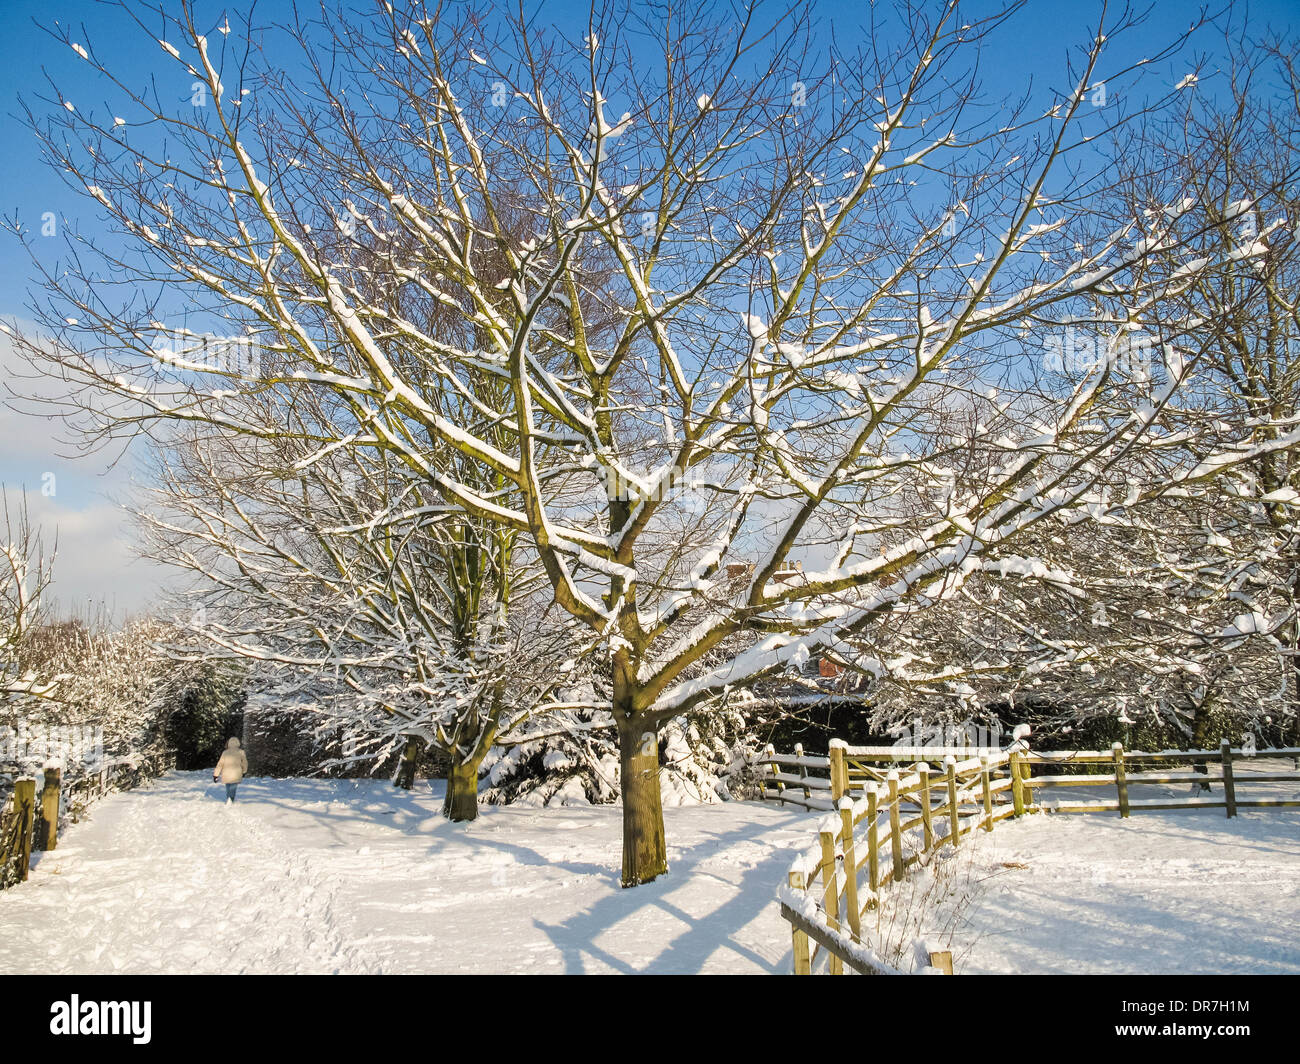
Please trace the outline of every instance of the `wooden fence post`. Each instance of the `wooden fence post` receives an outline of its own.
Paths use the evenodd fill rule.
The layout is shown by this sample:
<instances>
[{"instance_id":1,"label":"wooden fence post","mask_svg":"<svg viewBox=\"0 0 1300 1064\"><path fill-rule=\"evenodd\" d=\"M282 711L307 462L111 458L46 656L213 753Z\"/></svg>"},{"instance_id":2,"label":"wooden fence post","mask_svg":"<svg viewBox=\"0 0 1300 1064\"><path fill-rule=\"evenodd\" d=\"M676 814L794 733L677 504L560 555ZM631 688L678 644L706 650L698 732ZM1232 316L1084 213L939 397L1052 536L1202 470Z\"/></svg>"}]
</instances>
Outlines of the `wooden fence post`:
<instances>
[{"instance_id":1,"label":"wooden fence post","mask_svg":"<svg viewBox=\"0 0 1300 1064\"><path fill-rule=\"evenodd\" d=\"M990 768L988 755L981 755L980 759L981 765L981 778L985 816L984 829L991 832L993 828L993 813Z\"/></svg>"},{"instance_id":2,"label":"wooden fence post","mask_svg":"<svg viewBox=\"0 0 1300 1064\"><path fill-rule=\"evenodd\" d=\"M13 795L14 809L18 817L20 834L19 841L19 882L27 881L29 872L35 800L35 780L31 777L24 777L15 781Z\"/></svg>"},{"instance_id":3,"label":"wooden fence post","mask_svg":"<svg viewBox=\"0 0 1300 1064\"><path fill-rule=\"evenodd\" d=\"M887 777L889 792L889 813L891 836L891 847L893 862L893 881L897 884L905 875L902 845L899 791L899 779L897 770L891 770Z\"/></svg>"},{"instance_id":4,"label":"wooden fence post","mask_svg":"<svg viewBox=\"0 0 1300 1064\"><path fill-rule=\"evenodd\" d=\"M1225 800L1227 817L1232 818L1237 815L1231 746L1229 740L1223 739L1220 746L1222 769L1222 782Z\"/></svg>"},{"instance_id":5,"label":"wooden fence post","mask_svg":"<svg viewBox=\"0 0 1300 1064\"><path fill-rule=\"evenodd\" d=\"M779 774L779 767L774 760L776 753L773 744L770 743L765 746L764 755L765 759L769 760L769 765L771 772L774 776ZM784 806L784 785L779 779L775 781L778 799ZM766 787L762 787L765 798L766 796Z\"/></svg>"},{"instance_id":6,"label":"wooden fence post","mask_svg":"<svg viewBox=\"0 0 1300 1064\"><path fill-rule=\"evenodd\" d=\"M841 835L841 844L843 855L843 866L846 879L845 892L846 915L849 928L855 938L861 939L860 914L857 887L857 867L853 834L853 809L851 800L844 799L840 801Z\"/></svg>"},{"instance_id":7,"label":"wooden fence post","mask_svg":"<svg viewBox=\"0 0 1300 1064\"><path fill-rule=\"evenodd\" d=\"M1123 749L1121 742L1115 742L1112 747L1118 799L1121 818L1128 818L1130 814L1129 800Z\"/></svg>"},{"instance_id":8,"label":"wooden fence post","mask_svg":"<svg viewBox=\"0 0 1300 1064\"><path fill-rule=\"evenodd\" d=\"M933 849L934 843L929 776L929 767L927 763L922 762L916 767L920 777L920 788L921 810L923 822L925 850L928 852Z\"/></svg>"},{"instance_id":9,"label":"wooden fence post","mask_svg":"<svg viewBox=\"0 0 1300 1064\"><path fill-rule=\"evenodd\" d=\"M833 930L838 931L840 927L839 914L839 893L837 887L837 878L835 852L835 834L831 831L823 830L819 832L821 848L824 886L823 893L823 905L828 926ZM833 975L843 974L842 959L833 951L828 951L828 972Z\"/></svg>"},{"instance_id":10,"label":"wooden fence post","mask_svg":"<svg viewBox=\"0 0 1300 1064\"><path fill-rule=\"evenodd\" d=\"M833 804L837 807L840 799L847 793L847 768L845 763L844 744L839 740L831 740L829 747L831 792Z\"/></svg>"},{"instance_id":11,"label":"wooden fence post","mask_svg":"<svg viewBox=\"0 0 1300 1064\"><path fill-rule=\"evenodd\" d=\"M796 743L794 750L795 757L801 762L798 766L800 778L806 780L808 775L806 766L802 762L804 755L804 749L802 743ZM811 792L809 786L805 784L802 788L805 800L811 799Z\"/></svg>"},{"instance_id":12,"label":"wooden fence post","mask_svg":"<svg viewBox=\"0 0 1300 1064\"><path fill-rule=\"evenodd\" d=\"M929 953L929 962L931 967L937 969L945 975L954 975L952 951L936 951Z\"/></svg>"},{"instance_id":13,"label":"wooden fence post","mask_svg":"<svg viewBox=\"0 0 1300 1064\"><path fill-rule=\"evenodd\" d=\"M41 809L33 830L33 848L43 851L54 851L57 845L61 782L61 769L57 767L46 767L44 771L44 782L41 794Z\"/></svg>"},{"instance_id":14,"label":"wooden fence post","mask_svg":"<svg viewBox=\"0 0 1300 1064\"><path fill-rule=\"evenodd\" d=\"M955 767L956 761L954 755L947 755L945 759L946 775L946 787L948 795L948 800L950 824L950 833L949 838L954 846L959 845L960 837L960 817L957 796L957 787Z\"/></svg>"},{"instance_id":15,"label":"wooden fence post","mask_svg":"<svg viewBox=\"0 0 1300 1064\"><path fill-rule=\"evenodd\" d=\"M1014 815L1018 818L1024 816L1025 808L1023 790L1020 772L1020 751L1012 750L1009 755L1009 762L1012 792Z\"/></svg>"},{"instance_id":16,"label":"wooden fence post","mask_svg":"<svg viewBox=\"0 0 1300 1064\"><path fill-rule=\"evenodd\" d=\"M869 782L866 789L868 808L867 818L868 828L868 858L869 886L874 895L879 885L878 848L878 785L874 782Z\"/></svg>"},{"instance_id":17,"label":"wooden fence post","mask_svg":"<svg viewBox=\"0 0 1300 1064\"><path fill-rule=\"evenodd\" d=\"M807 934L796 926L792 924L793 966L795 975L811 975L811 961L809 940ZM789 873L789 883L792 889L802 894L806 891L806 881L802 871L792 869Z\"/></svg>"},{"instance_id":18,"label":"wooden fence post","mask_svg":"<svg viewBox=\"0 0 1300 1064\"><path fill-rule=\"evenodd\" d=\"M1031 768L1030 763L1026 760L1022 760L1020 777L1021 779L1023 802L1026 808L1032 811L1034 807L1034 803Z\"/></svg>"}]
</instances>

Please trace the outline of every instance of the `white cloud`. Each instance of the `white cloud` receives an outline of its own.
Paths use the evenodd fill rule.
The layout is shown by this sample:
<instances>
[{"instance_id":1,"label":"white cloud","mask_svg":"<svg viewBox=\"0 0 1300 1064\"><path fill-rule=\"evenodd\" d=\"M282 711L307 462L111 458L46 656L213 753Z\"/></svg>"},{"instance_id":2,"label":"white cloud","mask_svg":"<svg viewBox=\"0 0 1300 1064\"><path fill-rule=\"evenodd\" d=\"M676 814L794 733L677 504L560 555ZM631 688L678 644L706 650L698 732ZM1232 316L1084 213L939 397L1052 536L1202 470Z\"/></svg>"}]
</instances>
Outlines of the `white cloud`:
<instances>
[{"instance_id":1,"label":"white cloud","mask_svg":"<svg viewBox=\"0 0 1300 1064\"><path fill-rule=\"evenodd\" d=\"M87 602L104 603L118 621L128 614L145 612L156 602L171 577L170 569L136 555L137 540L129 513L122 507L138 492L130 477L134 464L129 454L113 466L117 451L76 456L63 424L51 413L26 412L8 394L0 405L0 479L12 508L21 504L24 493L31 522L40 527L47 554L58 541L50 594L57 599L60 612L80 611ZM9 338L0 334L0 370L11 394L50 394L57 382L31 379L31 371L15 353Z\"/></svg>"},{"instance_id":2,"label":"white cloud","mask_svg":"<svg viewBox=\"0 0 1300 1064\"><path fill-rule=\"evenodd\" d=\"M79 612L86 603L104 603L116 620L146 612L157 605L161 591L171 574L164 566L137 556L130 515L118 506L106 501L77 510L63 505L53 499L29 492L26 500L32 523L41 525L47 548L58 546L49 594L56 598L59 613Z\"/></svg>"}]
</instances>

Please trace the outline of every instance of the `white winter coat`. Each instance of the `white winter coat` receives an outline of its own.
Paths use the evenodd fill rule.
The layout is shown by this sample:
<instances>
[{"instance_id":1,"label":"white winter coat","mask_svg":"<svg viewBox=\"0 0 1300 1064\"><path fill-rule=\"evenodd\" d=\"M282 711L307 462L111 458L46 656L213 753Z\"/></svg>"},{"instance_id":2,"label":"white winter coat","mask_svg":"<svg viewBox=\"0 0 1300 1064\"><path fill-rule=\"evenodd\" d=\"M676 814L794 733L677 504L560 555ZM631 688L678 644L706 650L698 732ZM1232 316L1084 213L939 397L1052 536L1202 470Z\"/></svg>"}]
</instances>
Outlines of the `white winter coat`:
<instances>
[{"instance_id":1,"label":"white winter coat","mask_svg":"<svg viewBox=\"0 0 1300 1064\"><path fill-rule=\"evenodd\" d=\"M236 738L231 738L214 771L214 777L219 777L221 782L227 784L240 782L248 771L248 764L246 754L240 747L240 741Z\"/></svg>"}]
</instances>

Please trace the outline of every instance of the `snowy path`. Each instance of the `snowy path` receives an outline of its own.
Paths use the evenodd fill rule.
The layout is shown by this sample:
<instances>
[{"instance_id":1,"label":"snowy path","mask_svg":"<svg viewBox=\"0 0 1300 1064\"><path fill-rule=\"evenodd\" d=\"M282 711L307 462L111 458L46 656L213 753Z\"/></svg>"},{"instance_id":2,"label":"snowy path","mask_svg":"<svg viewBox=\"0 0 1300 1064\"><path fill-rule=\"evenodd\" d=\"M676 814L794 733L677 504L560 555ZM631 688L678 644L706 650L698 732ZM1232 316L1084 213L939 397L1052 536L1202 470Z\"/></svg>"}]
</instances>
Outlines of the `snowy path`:
<instances>
[{"instance_id":1,"label":"snowy path","mask_svg":"<svg viewBox=\"0 0 1300 1064\"><path fill-rule=\"evenodd\" d=\"M814 830L808 813L753 802L666 809L671 875L632 892L617 887L620 823L617 807L492 808L470 827L450 825L440 817L440 795L428 789L405 795L384 782L250 779L240 786L241 803L227 810L201 773L174 773L151 787L104 800L87 822L67 830L56 852L39 857L28 884L0 894L0 972L774 972L788 967L789 935L773 897L795 851Z\"/></svg>"},{"instance_id":2,"label":"snowy path","mask_svg":"<svg viewBox=\"0 0 1300 1064\"><path fill-rule=\"evenodd\" d=\"M0 972L788 972L790 937L773 898L794 853L812 839L818 816L773 805L738 803L666 809L671 871L663 880L629 892L617 888L620 821L617 807L493 808L468 828L442 821L435 791L397 792L384 782L249 779L240 788L241 804L227 810L201 773L175 773L149 787L103 801L88 821L65 832L58 852L38 857L29 883L0 894ZM1125 821L1109 815L1035 816L979 837L966 865L980 891L954 941L959 971L1300 972L1300 945L1293 934L1300 905L1300 811L1248 812L1233 822L1211 812L1148 813Z\"/></svg>"}]
</instances>

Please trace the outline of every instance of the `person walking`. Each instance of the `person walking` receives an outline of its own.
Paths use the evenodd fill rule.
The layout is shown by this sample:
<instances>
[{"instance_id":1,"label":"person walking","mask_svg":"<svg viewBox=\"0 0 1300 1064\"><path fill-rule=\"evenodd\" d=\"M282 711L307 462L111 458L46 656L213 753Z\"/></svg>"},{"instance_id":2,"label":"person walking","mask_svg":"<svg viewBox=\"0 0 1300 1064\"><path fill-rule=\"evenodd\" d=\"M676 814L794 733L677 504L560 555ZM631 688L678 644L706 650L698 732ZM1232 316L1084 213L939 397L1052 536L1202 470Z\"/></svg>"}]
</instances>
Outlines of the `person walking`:
<instances>
[{"instance_id":1,"label":"person walking","mask_svg":"<svg viewBox=\"0 0 1300 1064\"><path fill-rule=\"evenodd\" d=\"M226 749L221 755L213 775L214 782L224 782L226 787L226 804L234 804L238 784L249 770L246 754L240 747L240 739L233 737L228 740Z\"/></svg>"}]
</instances>

